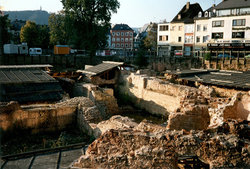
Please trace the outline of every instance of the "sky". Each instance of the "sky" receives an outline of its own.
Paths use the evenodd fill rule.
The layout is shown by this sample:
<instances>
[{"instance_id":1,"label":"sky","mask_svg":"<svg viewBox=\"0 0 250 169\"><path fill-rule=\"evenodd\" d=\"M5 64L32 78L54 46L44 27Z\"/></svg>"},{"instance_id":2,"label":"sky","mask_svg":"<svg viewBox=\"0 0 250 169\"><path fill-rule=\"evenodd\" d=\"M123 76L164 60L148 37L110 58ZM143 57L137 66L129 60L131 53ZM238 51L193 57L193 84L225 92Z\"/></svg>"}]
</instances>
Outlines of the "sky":
<instances>
[{"instance_id":1,"label":"sky","mask_svg":"<svg viewBox=\"0 0 250 169\"><path fill-rule=\"evenodd\" d=\"M190 1L191 4L196 2L200 4L203 10L205 10L212 6L213 3L219 4L222 0L117 0L121 3L117 13L112 15L111 23L114 24L121 24L119 23L127 24L131 27L141 27L145 24L151 22L159 22L164 20L171 21L175 16L188 1ZM60 0L0 0L0 6L6 11L34 10L39 10L40 8L49 12L56 12L62 10L63 6Z\"/></svg>"}]
</instances>

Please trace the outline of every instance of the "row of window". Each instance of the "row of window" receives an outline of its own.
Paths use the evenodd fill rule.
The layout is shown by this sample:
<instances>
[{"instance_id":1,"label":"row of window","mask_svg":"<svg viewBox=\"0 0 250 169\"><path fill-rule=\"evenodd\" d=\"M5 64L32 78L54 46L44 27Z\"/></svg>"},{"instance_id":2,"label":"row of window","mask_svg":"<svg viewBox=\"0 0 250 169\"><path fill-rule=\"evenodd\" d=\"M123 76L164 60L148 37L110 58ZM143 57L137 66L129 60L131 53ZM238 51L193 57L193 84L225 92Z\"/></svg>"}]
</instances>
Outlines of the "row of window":
<instances>
[{"instance_id":1,"label":"row of window","mask_svg":"<svg viewBox=\"0 0 250 169\"><path fill-rule=\"evenodd\" d=\"M237 19L232 21L232 26L245 26L246 24L246 20L244 19ZM217 21L213 21L212 24L213 27L224 27L224 20L221 20Z\"/></svg>"},{"instance_id":2,"label":"row of window","mask_svg":"<svg viewBox=\"0 0 250 169\"><path fill-rule=\"evenodd\" d=\"M246 19L236 19L232 21L232 26L245 26L246 24ZM213 21L212 23L212 27L224 27L224 20L220 20L216 21ZM198 32L201 31L207 31L208 27L207 25L203 25L203 28L202 25L198 24L197 26L197 30ZM167 25L163 25L161 26L160 27L160 31L167 31L169 30L169 26ZM175 31L176 30L176 26L172 26L171 31ZM178 30L181 31L182 31L182 26L178 26Z\"/></svg>"},{"instance_id":3,"label":"row of window","mask_svg":"<svg viewBox=\"0 0 250 169\"><path fill-rule=\"evenodd\" d=\"M245 38L245 32L232 32L232 38ZM223 32L218 32L216 33L212 33L212 39L223 39ZM207 42L208 38L208 36L204 36L203 35L202 40L201 42L201 37L199 36L196 37L196 42L199 43L203 42L203 43ZM168 41L168 36L159 36L159 41ZM192 36L189 37L191 38L186 37L185 42L186 43L192 43ZM182 40L182 38L180 37L178 37L178 42L181 42Z\"/></svg>"},{"instance_id":4,"label":"row of window","mask_svg":"<svg viewBox=\"0 0 250 169\"><path fill-rule=\"evenodd\" d=\"M245 38L245 32L232 32L232 38ZM217 33L212 33L212 39L223 39L223 32L219 32Z\"/></svg>"},{"instance_id":5,"label":"row of window","mask_svg":"<svg viewBox=\"0 0 250 169\"><path fill-rule=\"evenodd\" d=\"M129 43L123 44L124 43L120 44L118 43L116 44L112 44L112 47L114 48L117 47L115 48L120 48L120 47L122 48L127 47L125 48L132 47L132 44L127 44Z\"/></svg>"},{"instance_id":6,"label":"row of window","mask_svg":"<svg viewBox=\"0 0 250 169\"><path fill-rule=\"evenodd\" d=\"M207 25L203 25L203 28L201 24L200 26L198 23L197 28L197 32L201 31L204 30L202 31L207 31Z\"/></svg>"},{"instance_id":7,"label":"row of window","mask_svg":"<svg viewBox=\"0 0 250 169\"><path fill-rule=\"evenodd\" d=\"M112 35L115 36L115 35L118 36L133 36L133 33L131 32L113 32Z\"/></svg>"},{"instance_id":8,"label":"row of window","mask_svg":"<svg viewBox=\"0 0 250 169\"><path fill-rule=\"evenodd\" d=\"M217 16L221 16L236 15L240 15L249 14L250 12L250 8L241 8L239 9L231 9L217 10L216 12Z\"/></svg>"},{"instance_id":9,"label":"row of window","mask_svg":"<svg viewBox=\"0 0 250 169\"><path fill-rule=\"evenodd\" d=\"M112 41L115 42L123 42L126 41L124 42L133 41L133 38L112 38Z\"/></svg>"}]
</instances>

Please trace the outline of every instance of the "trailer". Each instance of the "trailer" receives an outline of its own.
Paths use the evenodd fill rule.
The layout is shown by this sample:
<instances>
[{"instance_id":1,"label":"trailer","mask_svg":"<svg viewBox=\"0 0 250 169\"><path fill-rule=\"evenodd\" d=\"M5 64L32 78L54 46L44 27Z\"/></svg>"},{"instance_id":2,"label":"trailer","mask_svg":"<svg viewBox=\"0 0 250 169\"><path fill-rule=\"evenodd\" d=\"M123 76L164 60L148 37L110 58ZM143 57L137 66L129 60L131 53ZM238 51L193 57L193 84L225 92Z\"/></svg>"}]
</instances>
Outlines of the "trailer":
<instances>
[{"instance_id":1,"label":"trailer","mask_svg":"<svg viewBox=\"0 0 250 169\"><path fill-rule=\"evenodd\" d=\"M18 54L18 46L14 44L4 44L4 54Z\"/></svg>"},{"instance_id":2,"label":"trailer","mask_svg":"<svg viewBox=\"0 0 250 169\"><path fill-rule=\"evenodd\" d=\"M42 49L40 48L30 48L29 51L29 55L32 56L38 56L42 55Z\"/></svg>"}]
</instances>

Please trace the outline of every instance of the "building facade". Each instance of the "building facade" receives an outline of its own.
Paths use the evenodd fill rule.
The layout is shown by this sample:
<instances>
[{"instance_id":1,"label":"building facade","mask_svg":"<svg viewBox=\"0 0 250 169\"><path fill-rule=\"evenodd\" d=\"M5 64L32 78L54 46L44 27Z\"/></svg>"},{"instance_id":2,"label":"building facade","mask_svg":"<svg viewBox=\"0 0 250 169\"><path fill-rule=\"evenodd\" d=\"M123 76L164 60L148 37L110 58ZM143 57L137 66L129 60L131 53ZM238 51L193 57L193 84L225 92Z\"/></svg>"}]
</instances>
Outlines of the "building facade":
<instances>
[{"instance_id":1,"label":"building facade","mask_svg":"<svg viewBox=\"0 0 250 169\"><path fill-rule=\"evenodd\" d=\"M188 2L169 24L170 32L164 32L168 37L168 42L165 42L165 46L168 46L167 50L171 51L172 55L174 54L176 50L180 50L183 52L183 56L195 56L199 55L200 51L209 50L214 50L230 52L237 51L250 51L250 0L221 0L223 1L216 6L214 5L210 8L204 11L203 11L198 3L192 4ZM162 46L163 42L160 41L160 37L163 33L160 29L160 23L158 29L158 55L161 56L160 50Z\"/></svg>"},{"instance_id":2,"label":"building facade","mask_svg":"<svg viewBox=\"0 0 250 169\"><path fill-rule=\"evenodd\" d=\"M132 28L131 28L126 24L117 24L111 29L110 34L111 32L111 47L112 49L121 50L133 50L134 40L134 32Z\"/></svg>"},{"instance_id":3,"label":"building facade","mask_svg":"<svg viewBox=\"0 0 250 169\"><path fill-rule=\"evenodd\" d=\"M158 23L157 44L157 54L159 57L168 56L171 49L170 50L170 46L169 44L171 40L170 37L170 23L160 23L159 25Z\"/></svg>"}]
</instances>

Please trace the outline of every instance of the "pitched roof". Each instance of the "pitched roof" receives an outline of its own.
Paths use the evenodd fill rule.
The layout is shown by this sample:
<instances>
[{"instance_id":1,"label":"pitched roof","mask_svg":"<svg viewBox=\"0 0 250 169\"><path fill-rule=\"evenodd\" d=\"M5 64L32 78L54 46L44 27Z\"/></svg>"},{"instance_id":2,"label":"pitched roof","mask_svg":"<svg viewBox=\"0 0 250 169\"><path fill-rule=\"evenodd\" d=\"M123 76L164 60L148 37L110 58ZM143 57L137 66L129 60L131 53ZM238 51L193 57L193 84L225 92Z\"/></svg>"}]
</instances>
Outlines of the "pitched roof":
<instances>
[{"instance_id":1,"label":"pitched roof","mask_svg":"<svg viewBox=\"0 0 250 169\"><path fill-rule=\"evenodd\" d=\"M80 72L88 74L92 76L100 74L104 72L112 69L116 67L120 66L124 64L123 62L118 62L102 61L104 62L100 64L89 68L82 71L80 71Z\"/></svg>"},{"instance_id":2,"label":"pitched roof","mask_svg":"<svg viewBox=\"0 0 250 169\"><path fill-rule=\"evenodd\" d=\"M127 24L117 24L110 30L128 30L133 31L132 27L131 29Z\"/></svg>"},{"instance_id":3,"label":"pitched roof","mask_svg":"<svg viewBox=\"0 0 250 169\"><path fill-rule=\"evenodd\" d=\"M225 0L223 1L216 6L215 9L220 10L220 9L224 9L239 8L243 8L250 7L250 0Z\"/></svg>"},{"instance_id":4,"label":"pitched roof","mask_svg":"<svg viewBox=\"0 0 250 169\"><path fill-rule=\"evenodd\" d=\"M174 18L171 22L172 23L194 23L194 17L197 16L200 11L203 11L200 5L198 4L200 3L196 3L194 4L190 4L188 9L186 4L181 10ZM181 18L179 19L178 17L180 14Z\"/></svg>"}]
</instances>

